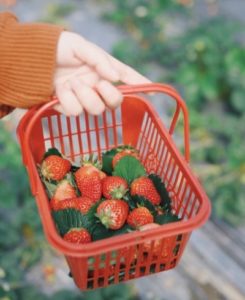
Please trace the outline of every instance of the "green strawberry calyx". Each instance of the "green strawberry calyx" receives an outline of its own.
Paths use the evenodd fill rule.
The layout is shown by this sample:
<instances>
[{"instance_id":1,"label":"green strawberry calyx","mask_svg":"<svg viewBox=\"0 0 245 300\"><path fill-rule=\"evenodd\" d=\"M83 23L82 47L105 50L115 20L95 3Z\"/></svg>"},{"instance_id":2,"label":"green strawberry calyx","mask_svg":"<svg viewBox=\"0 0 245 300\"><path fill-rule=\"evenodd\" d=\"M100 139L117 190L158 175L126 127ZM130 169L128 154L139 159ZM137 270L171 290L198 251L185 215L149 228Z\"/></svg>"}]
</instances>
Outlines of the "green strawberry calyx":
<instances>
[{"instance_id":1,"label":"green strawberry calyx","mask_svg":"<svg viewBox=\"0 0 245 300\"><path fill-rule=\"evenodd\" d=\"M127 189L122 185L121 185L117 187L112 190L110 194L113 199L122 199L125 195L127 193L128 189Z\"/></svg>"}]
</instances>

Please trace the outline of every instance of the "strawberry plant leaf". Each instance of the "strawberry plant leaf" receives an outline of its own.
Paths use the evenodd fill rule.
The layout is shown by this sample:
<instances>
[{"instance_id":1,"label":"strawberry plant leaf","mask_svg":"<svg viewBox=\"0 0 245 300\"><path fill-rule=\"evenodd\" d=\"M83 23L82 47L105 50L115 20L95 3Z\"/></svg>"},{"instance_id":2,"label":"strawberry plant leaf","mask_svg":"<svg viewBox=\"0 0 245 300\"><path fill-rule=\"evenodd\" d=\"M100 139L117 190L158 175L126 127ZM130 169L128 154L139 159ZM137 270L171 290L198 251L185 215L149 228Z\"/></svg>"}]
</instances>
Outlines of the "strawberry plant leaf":
<instances>
[{"instance_id":1,"label":"strawberry plant leaf","mask_svg":"<svg viewBox=\"0 0 245 300\"><path fill-rule=\"evenodd\" d=\"M135 157L129 156L124 156L116 165L113 174L114 176L118 176L124 178L128 183L129 185L135 179L142 176L146 175L146 173L145 169L138 159L137 161L137 159Z\"/></svg>"},{"instance_id":2,"label":"strawberry plant leaf","mask_svg":"<svg viewBox=\"0 0 245 300\"><path fill-rule=\"evenodd\" d=\"M121 151L125 149L133 149L135 148L130 145L123 145L116 147L109 150L103 153L102 154L102 171L108 174L109 175L111 175L113 171L112 162L113 159L116 154Z\"/></svg>"},{"instance_id":3,"label":"strawberry plant leaf","mask_svg":"<svg viewBox=\"0 0 245 300\"><path fill-rule=\"evenodd\" d=\"M51 199L53 196L55 192L57 187L58 181L52 180L48 180L43 176L41 172L41 168L40 165L37 165L37 169L41 180L43 184L49 199Z\"/></svg>"},{"instance_id":4,"label":"strawberry plant leaf","mask_svg":"<svg viewBox=\"0 0 245 300\"><path fill-rule=\"evenodd\" d=\"M155 222L159 224L165 224L173 222L176 222L181 220L178 216L170 213L162 215L157 215L155 219Z\"/></svg>"},{"instance_id":5,"label":"strawberry plant leaf","mask_svg":"<svg viewBox=\"0 0 245 300\"><path fill-rule=\"evenodd\" d=\"M48 151L46 151L43 157L43 159L44 159L51 155L56 155L62 157L62 155L59 151L58 149L54 148L49 148Z\"/></svg>"},{"instance_id":6,"label":"strawberry plant leaf","mask_svg":"<svg viewBox=\"0 0 245 300\"><path fill-rule=\"evenodd\" d=\"M172 202L168 192L166 188L164 183L162 182L160 177L158 175L154 174L150 174L148 177L153 183L155 187L161 198L161 202L160 205L166 213L167 212L171 212L172 207L171 206L171 202Z\"/></svg>"},{"instance_id":7,"label":"strawberry plant leaf","mask_svg":"<svg viewBox=\"0 0 245 300\"><path fill-rule=\"evenodd\" d=\"M116 154L118 152L116 148L114 148L102 154L102 171L110 175L111 175L113 170L112 166L112 162L113 158Z\"/></svg>"},{"instance_id":8,"label":"strawberry plant leaf","mask_svg":"<svg viewBox=\"0 0 245 300\"><path fill-rule=\"evenodd\" d=\"M42 182L48 195L49 201L52 198L57 188L57 184L56 182L52 180L53 181L49 181L44 178L42 178Z\"/></svg>"},{"instance_id":9,"label":"strawberry plant leaf","mask_svg":"<svg viewBox=\"0 0 245 300\"><path fill-rule=\"evenodd\" d=\"M95 222L95 217L94 219L89 216L85 215L83 215L80 211L73 209L64 209L66 210L54 211L53 210L52 215L57 228L61 236L62 236L66 233L72 228L77 227L82 227L86 229L91 233L91 229L93 226Z\"/></svg>"},{"instance_id":10,"label":"strawberry plant leaf","mask_svg":"<svg viewBox=\"0 0 245 300\"><path fill-rule=\"evenodd\" d=\"M74 173L81 167L73 165L71 167L71 172Z\"/></svg>"},{"instance_id":11,"label":"strawberry plant leaf","mask_svg":"<svg viewBox=\"0 0 245 300\"><path fill-rule=\"evenodd\" d=\"M136 195L132 196L129 197L128 203L131 209L138 208L136 207L142 206L146 207L152 214L154 218L157 214L157 211L155 206L146 198L142 196Z\"/></svg>"},{"instance_id":12,"label":"strawberry plant leaf","mask_svg":"<svg viewBox=\"0 0 245 300\"><path fill-rule=\"evenodd\" d=\"M118 230L114 230L108 229L102 224L100 223L95 226L94 225L94 229L92 233L92 240L95 241L111 237L118 235L124 234L129 232L133 230L131 228L130 226L126 224L121 228Z\"/></svg>"},{"instance_id":13,"label":"strawberry plant leaf","mask_svg":"<svg viewBox=\"0 0 245 300\"><path fill-rule=\"evenodd\" d=\"M77 186L75 179L75 177L73 173L71 172L70 172L66 174L65 179L67 179L69 181L76 191L76 195L79 196L81 196L81 193Z\"/></svg>"}]
</instances>

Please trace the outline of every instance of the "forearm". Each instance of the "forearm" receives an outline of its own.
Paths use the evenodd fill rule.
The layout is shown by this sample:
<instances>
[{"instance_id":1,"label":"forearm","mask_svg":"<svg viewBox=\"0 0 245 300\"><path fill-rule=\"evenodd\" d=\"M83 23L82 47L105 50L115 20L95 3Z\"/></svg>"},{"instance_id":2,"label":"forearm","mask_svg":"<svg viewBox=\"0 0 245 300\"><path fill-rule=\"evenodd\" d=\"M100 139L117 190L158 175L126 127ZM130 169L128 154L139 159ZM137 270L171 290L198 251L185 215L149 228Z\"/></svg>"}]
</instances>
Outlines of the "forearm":
<instances>
[{"instance_id":1,"label":"forearm","mask_svg":"<svg viewBox=\"0 0 245 300\"><path fill-rule=\"evenodd\" d=\"M28 108L36 104L48 101L53 92L53 79L56 63L56 51L58 39L63 28L57 26L45 24L19 24L15 16L9 13L2 13L0 16L0 110L7 112L6 106Z\"/></svg>"}]
</instances>

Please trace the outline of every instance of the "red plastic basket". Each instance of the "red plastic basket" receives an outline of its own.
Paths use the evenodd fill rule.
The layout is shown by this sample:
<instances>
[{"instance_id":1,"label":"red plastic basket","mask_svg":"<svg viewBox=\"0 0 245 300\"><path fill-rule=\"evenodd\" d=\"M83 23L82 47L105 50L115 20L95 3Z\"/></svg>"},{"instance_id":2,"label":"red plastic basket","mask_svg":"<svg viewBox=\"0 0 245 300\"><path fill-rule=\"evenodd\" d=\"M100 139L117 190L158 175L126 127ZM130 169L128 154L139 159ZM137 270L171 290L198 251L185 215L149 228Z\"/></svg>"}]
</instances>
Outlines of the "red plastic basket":
<instances>
[{"instance_id":1,"label":"red plastic basket","mask_svg":"<svg viewBox=\"0 0 245 300\"><path fill-rule=\"evenodd\" d=\"M65 256L76 284L79 288L84 290L107 286L112 284L174 268L179 261L192 231L204 224L210 213L210 203L199 182L188 165L189 159L189 136L188 113L184 102L178 94L172 87L161 84L151 84L136 86L121 86L124 97L121 107L115 110L108 110L100 116L91 116L86 113L78 117L66 117L51 109L57 100L32 109L27 112L21 121L17 131L22 150L23 162L28 171L32 193L35 197L46 238L53 247L63 253ZM157 228L146 231L137 231L82 245L72 244L63 240L57 232L50 210L49 201L39 177L36 165L41 161L44 151L51 147L56 147L66 156L73 161L80 159L81 155L94 153L101 157L101 153L121 144L129 144L138 149L147 172L153 172L159 175L165 184L170 194L172 201L172 211L182 219L180 221L163 225ZM169 130L165 128L158 115L143 93L162 93L171 97L176 103L176 109ZM185 156L180 153L173 140L172 135L181 110L184 118L184 134ZM143 250L145 243L152 248L146 256ZM122 250L126 259L122 261ZM138 256L131 260L136 252ZM156 253L155 245L158 245Z\"/></svg>"}]
</instances>

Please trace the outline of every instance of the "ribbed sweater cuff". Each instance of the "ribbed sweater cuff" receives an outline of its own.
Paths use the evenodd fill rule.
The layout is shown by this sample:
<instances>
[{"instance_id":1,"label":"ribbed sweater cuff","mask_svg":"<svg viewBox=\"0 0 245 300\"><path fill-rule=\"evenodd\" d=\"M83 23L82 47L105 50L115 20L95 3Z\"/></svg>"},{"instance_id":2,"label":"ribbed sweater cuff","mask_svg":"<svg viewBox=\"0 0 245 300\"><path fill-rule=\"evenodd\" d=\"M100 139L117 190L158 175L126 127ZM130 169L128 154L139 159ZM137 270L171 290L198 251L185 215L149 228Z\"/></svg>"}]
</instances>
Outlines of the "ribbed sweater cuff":
<instances>
[{"instance_id":1,"label":"ribbed sweater cuff","mask_svg":"<svg viewBox=\"0 0 245 300\"><path fill-rule=\"evenodd\" d=\"M53 78L56 62L56 49L59 36L63 28L55 25L33 23L23 24L18 23L13 15L9 14L5 22L1 24L0 35L0 103L16 107L27 108L40 103L48 101L53 92Z\"/></svg>"}]
</instances>

